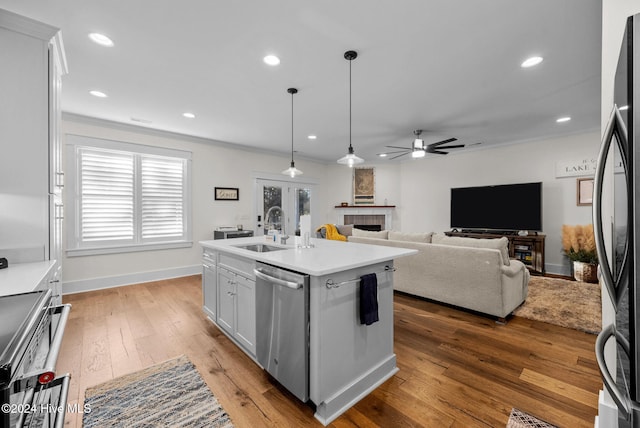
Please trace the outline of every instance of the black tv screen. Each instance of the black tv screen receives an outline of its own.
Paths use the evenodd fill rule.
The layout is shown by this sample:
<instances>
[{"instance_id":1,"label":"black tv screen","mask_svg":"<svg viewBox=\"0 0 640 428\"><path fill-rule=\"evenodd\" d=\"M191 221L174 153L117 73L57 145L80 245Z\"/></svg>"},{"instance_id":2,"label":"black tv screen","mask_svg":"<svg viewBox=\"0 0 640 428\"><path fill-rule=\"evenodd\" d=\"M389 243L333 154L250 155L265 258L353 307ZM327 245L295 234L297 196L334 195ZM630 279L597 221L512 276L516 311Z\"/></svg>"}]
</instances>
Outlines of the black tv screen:
<instances>
[{"instance_id":1,"label":"black tv screen","mask_svg":"<svg viewBox=\"0 0 640 428\"><path fill-rule=\"evenodd\" d=\"M477 187L451 188L451 228L505 230L503 231L521 230L542 231L542 182L526 183Z\"/></svg>"}]
</instances>

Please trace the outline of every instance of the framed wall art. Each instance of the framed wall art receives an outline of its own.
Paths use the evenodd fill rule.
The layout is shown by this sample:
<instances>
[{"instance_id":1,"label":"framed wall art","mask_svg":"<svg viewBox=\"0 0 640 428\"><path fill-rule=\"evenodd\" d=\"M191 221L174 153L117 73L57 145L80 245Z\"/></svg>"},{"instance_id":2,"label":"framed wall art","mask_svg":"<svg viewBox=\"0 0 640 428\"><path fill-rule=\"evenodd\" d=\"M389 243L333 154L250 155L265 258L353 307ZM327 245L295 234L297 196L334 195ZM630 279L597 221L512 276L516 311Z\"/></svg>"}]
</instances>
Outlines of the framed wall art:
<instances>
[{"instance_id":1,"label":"framed wall art","mask_svg":"<svg viewBox=\"0 0 640 428\"><path fill-rule=\"evenodd\" d=\"M236 201L239 200L239 188L219 187L215 187L214 194L215 200L232 200Z\"/></svg>"},{"instance_id":2,"label":"framed wall art","mask_svg":"<svg viewBox=\"0 0 640 428\"><path fill-rule=\"evenodd\" d=\"M593 194L594 178L577 178L577 206L583 206L592 205L593 198Z\"/></svg>"},{"instance_id":3,"label":"framed wall art","mask_svg":"<svg viewBox=\"0 0 640 428\"><path fill-rule=\"evenodd\" d=\"M375 193L375 177L374 168L353 168L353 205L374 205L375 203L374 197Z\"/></svg>"}]
</instances>

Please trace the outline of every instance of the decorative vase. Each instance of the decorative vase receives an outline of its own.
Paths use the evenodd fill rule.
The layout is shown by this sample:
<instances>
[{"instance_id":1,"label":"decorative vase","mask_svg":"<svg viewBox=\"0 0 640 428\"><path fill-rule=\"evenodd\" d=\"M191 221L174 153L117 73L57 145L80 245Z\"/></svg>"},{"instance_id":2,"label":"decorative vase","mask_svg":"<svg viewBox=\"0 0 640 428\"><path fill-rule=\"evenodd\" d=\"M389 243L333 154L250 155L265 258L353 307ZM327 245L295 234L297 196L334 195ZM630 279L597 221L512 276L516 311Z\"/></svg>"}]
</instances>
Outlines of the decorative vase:
<instances>
[{"instance_id":1,"label":"decorative vase","mask_svg":"<svg viewBox=\"0 0 640 428\"><path fill-rule=\"evenodd\" d=\"M597 271L598 264L594 263L589 263L577 261L573 261L574 278L578 281L592 283L598 283Z\"/></svg>"}]
</instances>

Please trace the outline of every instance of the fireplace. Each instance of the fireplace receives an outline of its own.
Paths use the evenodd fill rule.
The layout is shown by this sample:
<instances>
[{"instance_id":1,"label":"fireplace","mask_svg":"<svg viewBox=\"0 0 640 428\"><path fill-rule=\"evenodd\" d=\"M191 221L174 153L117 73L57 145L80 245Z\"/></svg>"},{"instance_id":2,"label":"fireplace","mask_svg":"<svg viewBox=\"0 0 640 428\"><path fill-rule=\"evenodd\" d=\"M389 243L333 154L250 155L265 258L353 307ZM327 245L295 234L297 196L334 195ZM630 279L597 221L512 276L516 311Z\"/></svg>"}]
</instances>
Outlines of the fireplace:
<instances>
[{"instance_id":1,"label":"fireplace","mask_svg":"<svg viewBox=\"0 0 640 428\"><path fill-rule=\"evenodd\" d=\"M376 224L377 225L365 224L354 224L354 228L367 231L381 231L382 229L382 225Z\"/></svg>"},{"instance_id":2,"label":"fireplace","mask_svg":"<svg viewBox=\"0 0 640 428\"><path fill-rule=\"evenodd\" d=\"M392 214L395 206L335 206L336 215L335 224L352 224L357 228L365 230L391 230L393 227Z\"/></svg>"}]
</instances>

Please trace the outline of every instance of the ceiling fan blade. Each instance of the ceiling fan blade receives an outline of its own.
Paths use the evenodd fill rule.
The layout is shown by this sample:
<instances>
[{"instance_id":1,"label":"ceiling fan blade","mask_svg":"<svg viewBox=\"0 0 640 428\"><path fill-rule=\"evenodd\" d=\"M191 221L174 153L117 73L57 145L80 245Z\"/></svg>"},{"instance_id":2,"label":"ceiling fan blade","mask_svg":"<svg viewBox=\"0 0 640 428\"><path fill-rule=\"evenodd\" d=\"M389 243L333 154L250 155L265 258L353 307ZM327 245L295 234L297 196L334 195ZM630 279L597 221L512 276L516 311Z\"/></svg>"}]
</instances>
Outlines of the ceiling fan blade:
<instances>
[{"instance_id":1,"label":"ceiling fan blade","mask_svg":"<svg viewBox=\"0 0 640 428\"><path fill-rule=\"evenodd\" d=\"M444 140L434 143L427 145L431 147L436 147L450 142L457 141L457 138L451 138Z\"/></svg>"},{"instance_id":2,"label":"ceiling fan blade","mask_svg":"<svg viewBox=\"0 0 640 428\"><path fill-rule=\"evenodd\" d=\"M449 146L443 146L437 148L440 150L451 149L462 148L466 146L464 145L453 145Z\"/></svg>"},{"instance_id":3,"label":"ceiling fan blade","mask_svg":"<svg viewBox=\"0 0 640 428\"><path fill-rule=\"evenodd\" d=\"M388 154L404 153L408 151L406 150L400 150L402 151L398 151L384 152L380 154L390 155Z\"/></svg>"},{"instance_id":4,"label":"ceiling fan blade","mask_svg":"<svg viewBox=\"0 0 640 428\"><path fill-rule=\"evenodd\" d=\"M392 160L398 158L405 155L409 153L410 152L405 152L407 153L403 153L399 155L395 156L389 159Z\"/></svg>"},{"instance_id":5,"label":"ceiling fan blade","mask_svg":"<svg viewBox=\"0 0 640 428\"><path fill-rule=\"evenodd\" d=\"M390 148L394 148L408 150L412 150L412 148L411 147L407 148L408 147L391 146L384 146Z\"/></svg>"},{"instance_id":6,"label":"ceiling fan blade","mask_svg":"<svg viewBox=\"0 0 640 428\"><path fill-rule=\"evenodd\" d=\"M429 153L444 155L446 155L449 153L447 152L437 150L433 150L431 151L426 151Z\"/></svg>"}]
</instances>

